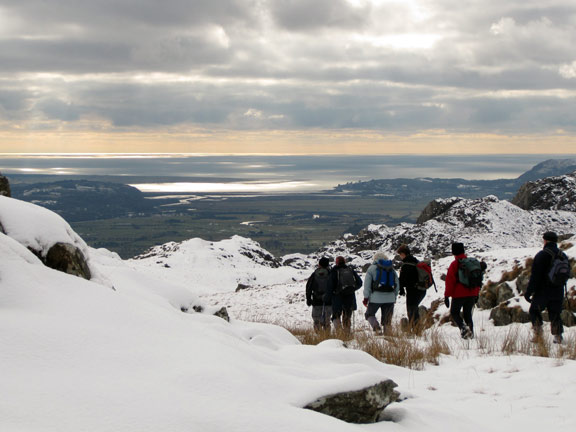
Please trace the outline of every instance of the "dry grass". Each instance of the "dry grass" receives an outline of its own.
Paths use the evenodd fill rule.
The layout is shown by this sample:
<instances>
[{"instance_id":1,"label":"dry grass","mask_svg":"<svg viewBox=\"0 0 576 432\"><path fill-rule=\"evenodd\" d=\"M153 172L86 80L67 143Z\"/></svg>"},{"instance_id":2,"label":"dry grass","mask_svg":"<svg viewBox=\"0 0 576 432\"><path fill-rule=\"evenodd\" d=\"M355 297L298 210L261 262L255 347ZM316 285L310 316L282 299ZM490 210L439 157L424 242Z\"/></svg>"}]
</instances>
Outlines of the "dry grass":
<instances>
[{"instance_id":1,"label":"dry grass","mask_svg":"<svg viewBox=\"0 0 576 432\"><path fill-rule=\"evenodd\" d=\"M428 363L438 365L442 354L447 355L451 353L448 343L444 339L441 331L436 328L426 332L425 329L427 325L424 321L421 325L408 329L399 323L395 323L388 327L385 336L375 335L371 330L361 329L353 332L339 331L324 331L316 332L310 327L297 327L283 326L293 334L304 344L315 345L327 339L341 339L347 347L364 351L384 363L420 370Z\"/></svg>"},{"instance_id":2,"label":"dry grass","mask_svg":"<svg viewBox=\"0 0 576 432\"><path fill-rule=\"evenodd\" d=\"M466 341L462 347L457 348L459 337L448 336L445 326L434 324L433 316L431 312L428 316L422 318L419 325L412 327L400 322L394 322L383 336L375 335L365 324L350 332L339 330L314 331L311 326L291 326L284 323L274 323L287 329L304 344L315 345L329 339L341 339L345 347L364 351L384 363L419 370L423 369L426 364L439 365L442 355L458 354L462 350L477 349L478 353L485 356L502 355L524 355L555 358L561 361L565 359L576 360L576 333L566 336L562 345L552 344L552 336L545 330L541 337L534 341L532 332L525 326L511 325L500 334L477 331L475 339Z\"/></svg>"}]
</instances>

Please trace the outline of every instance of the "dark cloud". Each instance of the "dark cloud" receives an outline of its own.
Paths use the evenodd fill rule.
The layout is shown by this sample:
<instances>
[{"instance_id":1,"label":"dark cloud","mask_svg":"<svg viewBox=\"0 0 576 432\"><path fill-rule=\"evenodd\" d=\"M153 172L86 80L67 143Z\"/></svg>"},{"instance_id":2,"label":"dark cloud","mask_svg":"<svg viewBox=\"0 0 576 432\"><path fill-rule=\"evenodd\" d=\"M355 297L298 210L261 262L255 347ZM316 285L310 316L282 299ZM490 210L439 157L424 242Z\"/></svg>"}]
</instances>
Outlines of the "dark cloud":
<instances>
[{"instance_id":1,"label":"dark cloud","mask_svg":"<svg viewBox=\"0 0 576 432\"><path fill-rule=\"evenodd\" d=\"M100 119L117 128L154 128L201 125L226 129L259 129L352 128L404 132L434 129L468 132L540 133L557 129L573 130L575 126L576 70L573 46L576 39L576 6L570 0L525 0L466 2L455 0L430 0L382 3L365 0L164 0L61 0L55 3L42 0L0 1L0 118L55 120L55 127L91 119Z\"/></svg>"},{"instance_id":2,"label":"dark cloud","mask_svg":"<svg viewBox=\"0 0 576 432\"><path fill-rule=\"evenodd\" d=\"M358 8L345 0L269 0L270 10L272 16L275 22L282 28L295 31L305 31L323 29L361 29L368 21L371 8L368 3Z\"/></svg>"}]
</instances>

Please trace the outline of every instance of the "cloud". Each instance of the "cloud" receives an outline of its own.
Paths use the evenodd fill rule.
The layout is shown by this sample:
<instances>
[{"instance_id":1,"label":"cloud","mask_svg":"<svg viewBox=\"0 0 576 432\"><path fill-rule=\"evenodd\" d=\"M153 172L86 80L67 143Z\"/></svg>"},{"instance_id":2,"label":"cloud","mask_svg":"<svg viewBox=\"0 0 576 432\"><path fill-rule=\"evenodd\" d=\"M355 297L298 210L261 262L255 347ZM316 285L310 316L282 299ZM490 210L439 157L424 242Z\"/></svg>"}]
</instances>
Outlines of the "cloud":
<instances>
[{"instance_id":1,"label":"cloud","mask_svg":"<svg viewBox=\"0 0 576 432\"><path fill-rule=\"evenodd\" d=\"M28 0L19 2L0 0L0 118L2 124L59 129L86 127L111 131L177 129L199 126L221 130L319 130L336 128L408 133L437 129L466 133L545 133L559 129L574 131L573 104L576 93L576 64L572 43L576 38L576 6L570 0L524 0L468 2L453 0L177 0L102 0L97 2Z\"/></svg>"}]
</instances>

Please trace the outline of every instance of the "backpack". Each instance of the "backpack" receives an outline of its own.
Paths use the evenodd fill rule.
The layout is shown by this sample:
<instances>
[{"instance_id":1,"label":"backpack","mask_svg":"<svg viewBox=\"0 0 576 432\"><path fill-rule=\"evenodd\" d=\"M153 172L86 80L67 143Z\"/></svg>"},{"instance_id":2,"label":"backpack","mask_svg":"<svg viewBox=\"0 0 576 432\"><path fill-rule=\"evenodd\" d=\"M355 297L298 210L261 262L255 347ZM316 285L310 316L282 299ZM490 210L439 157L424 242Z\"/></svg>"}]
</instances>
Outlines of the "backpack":
<instances>
[{"instance_id":1,"label":"backpack","mask_svg":"<svg viewBox=\"0 0 576 432\"><path fill-rule=\"evenodd\" d=\"M323 301L324 296L327 292L330 283L329 270L325 268L317 268L314 273L314 278L312 286L312 299L317 300Z\"/></svg>"},{"instance_id":2,"label":"backpack","mask_svg":"<svg viewBox=\"0 0 576 432\"><path fill-rule=\"evenodd\" d=\"M475 288L482 287L482 283L484 270L483 270L481 262L475 258L466 258L458 260L458 279L461 284L469 288Z\"/></svg>"},{"instance_id":3,"label":"backpack","mask_svg":"<svg viewBox=\"0 0 576 432\"><path fill-rule=\"evenodd\" d=\"M417 263L403 263L407 265L415 266L417 271L418 279L415 287L421 290L426 290L435 284L432 273L431 267L429 262L425 261L421 261Z\"/></svg>"},{"instance_id":4,"label":"backpack","mask_svg":"<svg viewBox=\"0 0 576 432\"><path fill-rule=\"evenodd\" d=\"M382 260L377 263L377 275L376 279L372 284L372 290L376 292L393 292L395 289L395 275L393 269L393 264L391 260Z\"/></svg>"},{"instance_id":5,"label":"backpack","mask_svg":"<svg viewBox=\"0 0 576 432\"><path fill-rule=\"evenodd\" d=\"M548 279L552 286L557 287L563 287L567 282L570 277L571 271L569 261L567 256L561 251L554 255L554 253L548 249L544 249L552 256L552 260L550 268L548 272Z\"/></svg>"},{"instance_id":6,"label":"backpack","mask_svg":"<svg viewBox=\"0 0 576 432\"><path fill-rule=\"evenodd\" d=\"M336 269L337 275L337 285L334 292L336 294L350 294L354 293L357 288L357 282L353 270L349 266Z\"/></svg>"}]
</instances>

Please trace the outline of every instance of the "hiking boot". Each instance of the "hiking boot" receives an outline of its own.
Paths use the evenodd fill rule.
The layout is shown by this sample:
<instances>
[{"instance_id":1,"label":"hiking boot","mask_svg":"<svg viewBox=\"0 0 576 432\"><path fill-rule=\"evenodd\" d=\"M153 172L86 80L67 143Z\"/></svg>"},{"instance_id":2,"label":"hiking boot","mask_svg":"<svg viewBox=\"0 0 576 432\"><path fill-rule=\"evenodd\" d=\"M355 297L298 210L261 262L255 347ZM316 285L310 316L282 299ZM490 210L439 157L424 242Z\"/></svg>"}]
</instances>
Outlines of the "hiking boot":
<instances>
[{"instance_id":1,"label":"hiking boot","mask_svg":"<svg viewBox=\"0 0 576 432\"><path fill-rule=\"evenodd\" d=\"M563 342L563 336L561 335L554 335L553 342L553 343L558 344L562 344Z\"/></svg>"},{"instance_id":2,"label":"hiking boot","mask_svg":"<svg viewBox=\"0 0 576 432\"><path fill-rule=\"evenodd\" d=\"M473 334L471 330L467 327L466 326L461 329L461 337L464 339L469 339L473 338Z\"/></svg>"}]
</instances>

